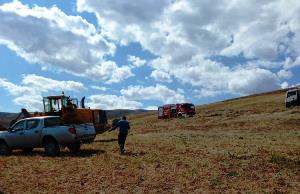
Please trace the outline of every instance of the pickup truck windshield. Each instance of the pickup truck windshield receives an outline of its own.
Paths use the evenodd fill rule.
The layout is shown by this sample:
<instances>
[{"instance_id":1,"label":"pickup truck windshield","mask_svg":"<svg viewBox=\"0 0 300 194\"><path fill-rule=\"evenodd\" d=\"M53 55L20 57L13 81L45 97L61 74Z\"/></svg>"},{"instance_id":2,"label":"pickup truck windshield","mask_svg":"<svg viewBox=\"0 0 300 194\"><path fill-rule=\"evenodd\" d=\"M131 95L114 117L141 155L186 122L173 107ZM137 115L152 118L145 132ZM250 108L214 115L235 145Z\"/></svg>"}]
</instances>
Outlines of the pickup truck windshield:
<instances>
[{"instance_id":1,"label":"pickup truck windshield","mask_svg":"<svg viewBox=\"0 0 300 194\"><path fill-rule=\"evenodd\" d=\"M50 127L59 126L64 124L61 118L57 117L52 117L54 118L46 118L44 122L45 126L46 127Z\"/></svg>"}]
</instances>

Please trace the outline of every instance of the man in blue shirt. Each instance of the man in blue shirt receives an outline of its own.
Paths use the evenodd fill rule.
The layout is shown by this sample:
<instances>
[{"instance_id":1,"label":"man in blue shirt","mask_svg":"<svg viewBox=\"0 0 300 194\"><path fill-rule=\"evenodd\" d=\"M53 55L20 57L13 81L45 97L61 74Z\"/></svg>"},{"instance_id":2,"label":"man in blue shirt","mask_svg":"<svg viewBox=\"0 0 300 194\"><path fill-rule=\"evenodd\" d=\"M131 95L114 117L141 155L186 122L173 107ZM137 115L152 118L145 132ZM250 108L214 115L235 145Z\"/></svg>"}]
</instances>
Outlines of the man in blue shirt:
<instances>
[{"instance_id":1,"label":"man in blue shirt","mask_svg":"<svg viewBox=\"0 0 300 194\"><path fill-rule=\"evenodd\" d=\"M124 148L126 139L128 134L128 131L130 128L129 122L126 120L126 116L124 116L123 115L122 120L119 121L116 125L112 127L109 131L116 130L114 129L119 128L118 141L118 142L120 149L120 153L121 155L124 154L125 150Z\"/></svg>"}]
</instances>

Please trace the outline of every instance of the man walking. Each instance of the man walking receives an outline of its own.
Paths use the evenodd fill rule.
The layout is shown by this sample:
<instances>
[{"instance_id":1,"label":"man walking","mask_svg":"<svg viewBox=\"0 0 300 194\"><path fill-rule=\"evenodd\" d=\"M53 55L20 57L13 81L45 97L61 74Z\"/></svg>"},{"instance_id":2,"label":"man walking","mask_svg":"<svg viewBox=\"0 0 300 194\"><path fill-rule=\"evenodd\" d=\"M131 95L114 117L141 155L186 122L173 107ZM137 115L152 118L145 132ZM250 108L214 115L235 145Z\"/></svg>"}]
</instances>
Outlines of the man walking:
<instances>
[{"instance_id":1,"label":"man walking","mask_svg":"<svg viewBox=\"0 0 300 194\"><path fill-rule=\"evenodd\" d=\"M126 139L128 134L128 131L130 128L129 122L126 120L126 116L124 116L123 115L122 120L119 121L116 125L112 127L109 131L116 130L114 129L119 128L118 141L118 142L120 149L120 153L121 155L124 154L125 150L124 148Z\"/></svg>"}]
</instances>

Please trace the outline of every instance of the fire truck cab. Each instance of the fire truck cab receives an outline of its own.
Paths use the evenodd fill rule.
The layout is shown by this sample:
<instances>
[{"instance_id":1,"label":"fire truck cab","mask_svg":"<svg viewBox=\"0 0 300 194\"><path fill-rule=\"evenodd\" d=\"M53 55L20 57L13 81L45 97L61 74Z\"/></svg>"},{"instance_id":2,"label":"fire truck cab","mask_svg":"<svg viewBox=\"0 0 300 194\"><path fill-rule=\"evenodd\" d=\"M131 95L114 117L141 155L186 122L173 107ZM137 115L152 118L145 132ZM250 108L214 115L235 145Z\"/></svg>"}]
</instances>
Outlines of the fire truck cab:
<instances>
[{"instance_id":1,"label":"fire truck cab","mask_svg":"<svg viewBox=\"0 0 300 194\"><path fill-rule=\"evenodd\" d=\"M195 115L195 108L194 104L190 103L179 103L175 104L168 104L158 107L158 119L176 118L191 117Z\"/></svg>"}]
</instances>

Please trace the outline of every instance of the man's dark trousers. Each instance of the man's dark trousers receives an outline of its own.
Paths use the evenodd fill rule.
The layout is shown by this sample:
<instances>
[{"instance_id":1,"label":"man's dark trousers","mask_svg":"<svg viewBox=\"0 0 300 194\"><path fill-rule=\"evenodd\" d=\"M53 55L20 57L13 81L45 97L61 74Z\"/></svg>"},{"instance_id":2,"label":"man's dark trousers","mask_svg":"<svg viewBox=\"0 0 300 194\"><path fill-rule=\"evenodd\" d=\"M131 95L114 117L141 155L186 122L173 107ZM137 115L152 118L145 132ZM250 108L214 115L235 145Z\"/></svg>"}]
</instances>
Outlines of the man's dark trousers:
<instances>
[{"instance_id":1,"label":"man's dark trousers","mask_svg":"<svg viewBox=\"0 0 300 194\"><path fill-rule=\"evenodd\" d=\"M123 133L125 132L119 132L118 138L118 142L120 149L121 154L123 154L125 150L124 148L125 144L125 143L127 136L128 133L127 132Z\"/></svg>"}]
</instances>

